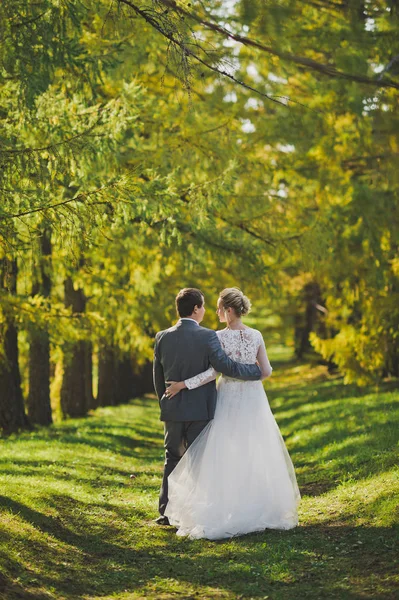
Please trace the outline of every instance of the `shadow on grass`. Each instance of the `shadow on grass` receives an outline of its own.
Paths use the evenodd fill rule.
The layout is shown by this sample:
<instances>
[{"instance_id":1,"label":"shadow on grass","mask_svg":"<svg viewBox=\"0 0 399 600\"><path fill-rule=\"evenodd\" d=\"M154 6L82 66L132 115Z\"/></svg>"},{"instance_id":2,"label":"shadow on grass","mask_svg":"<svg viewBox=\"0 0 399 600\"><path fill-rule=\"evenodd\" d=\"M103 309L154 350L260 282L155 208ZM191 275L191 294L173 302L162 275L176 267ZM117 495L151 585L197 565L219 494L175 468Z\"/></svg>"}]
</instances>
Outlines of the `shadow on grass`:
<instances>
[{"instance_id":1,"label":"shadow on grass","mask_svg":"<svg viewBox=\"0 0 399 600\"><path fill-rule=\"evenodd\" d=\"M326 382L320 386L309 385L292 393L279 389L274 396L271 392L271 405L288 447L295 466L301 470L301 491L306 494L315 495L328 491L347 477L359 479L388 470L397 463L395 449L399 427L398 401L389 393L397 389L397 383L386 383L377 390L362 390L335 382Z\"/></svg>"},{"instance_id":2,"label":"shadow on grass","mask_svg":"<svg viewBox=\"0 0 399 600\"><path fill-rule=\"evenodd\" d=\"M72 446L83 445L101 451L111 451L125 457L142 457L144 452L147 460L158 459L163 451L163 427L160 423L159 431L154 431L154 427L150 428L150 420L147 425L143 422L126 425L108 425L97 418L88 418L84 420L79 420L75 425L54 425L49 428L41 428L29 434L25 433L20 436L35 442L55 442Z\"/></svg>"},{"instance_id":3,"label":"shadow on grass","mask_svg":"<svg viewBox=\"0 0 399 600\"><path fill-rule=\"evenodd\" d=\"M324 378L321 382L301 383L293 386L287 385L273 389L271 384L268 393L272 399L282 397L285 409L290 410L302 407L309 402L314 402L327 401L351 398L361 398L372 395L379 395L397 391L398 389L398 381L387 382L375 387L360 388L354 385L344 385L341 378L330 381Z\"/></svg>"},{"instance_id":4,"label":"shadow on grass","mask_svg":"<svg viewBox=\"0 0 399 600\"><path fill-rule=\"evenodd\" d=\"M129 470L110 466L109 453L137 460L137 477L134 481L134 493L115 503L107 499L86 502L61 494L46 495L45 483L41 486L42 504L33 507L13 496L0 496L0 507L10 515L9 529L1 538L11 551L0 555L5 570L0 580L0 596L7 600L28 599L110 597L140 589L140 598L194 598L195 587L209 586L243 598L270 598L274 600L321 599L396 599L394 589L397 528L349 526L352 517L341 508L338 516L330 517L321 524L301 526L291 531L268 531L222 542L193 541L176 537L173 529L160 529L151 522L147 512L131 500L150 493L154 500L160 480L163 446L162 425L157 422L157 402L150 400L135 400L127 406L114 407L110 424L103 409L87 419L25 434L19 438L29 442L29 457L4 459L2 473L21 475L69 480L72 486L84 486L86 492L102 487L112 496L129 483ZM301 467L300 486L303 494L317 496L330 490L348 473L358 479L385 470L392 462L396 426L388 397L380 403L378 393L345 387L338 381L274 390L269 393L276 418L286 437L295 466ZM72 454L57 462L35 458L35 442L52 444L76 450L82 468L92 469L92 479L75 469ZM128 421L130 407L143 407L137 421ZM379 510L380 497L366 506L369 517ZM105 453L103 457L84 453L85 446ZM214 594L198 591L201 598L212 598ZM386 385L380 392L385 394L393 388ZM40 512L43 504L50 515Z\"/></svg>"},{"instance_id":5,"label":"shadow on grass","mask_svg":"<svg viewBox=\"0 0 399 600\"><path fill-rule=\"evenodd\" d=\"M145 520L145 513L132 507L122 508L106 504L77 502L71 498L61 495L52 498L52 507L57 510L57 517L50 517L10 498L0 497L2 506L47 536L40 541L34 540L16 556L3 556L7 573L0 581L6 599L12 600L19 597L40 598L40 590L51 589L56 597L77 598L93 595L108 596L140 588L157 598L157 586L163 591L172 581L182 586L179 598L186 587L205 586L216 587L239 596L259 598L272 594L273 599L324 598L392 598L398 529L379 527L349 527L336 520L325 524L302 527L289 531L269 531L218 542L177 538L171 528L161 529ZM115 525L95 519L95 513L98 508L106 511ZM21 594L10 579L17 579L27 596ZM158 537L155 545L153 535Z\"/></svg>"},{"instance_id":6,"label":"shadow on grass","mask_svg":"<svg viewBox=\"0 0 399 600\"><path fill-rule=\"evenodd\" d=\"M3 466L2 463L10 464L9 460L0 459L0 470L2 475L26 477L26 478L43 476L48 481L68 481L72 487L78 486L87 490L102 490L106 493L112 493L118 488L131 488L133 484L135 492L143 491L148 492L153 491L158 492L160 487L160 478L163 464L158 459L159 467L154 470L144 469L140 466L128 470L107 466L96 465L92 478L84 477L76 471L74 464L63 463L57 466L53 461L45 460L41 461L14 459L11 466ZM0 497L0 507L3 505Z\"/></svg>"}]
</instances>

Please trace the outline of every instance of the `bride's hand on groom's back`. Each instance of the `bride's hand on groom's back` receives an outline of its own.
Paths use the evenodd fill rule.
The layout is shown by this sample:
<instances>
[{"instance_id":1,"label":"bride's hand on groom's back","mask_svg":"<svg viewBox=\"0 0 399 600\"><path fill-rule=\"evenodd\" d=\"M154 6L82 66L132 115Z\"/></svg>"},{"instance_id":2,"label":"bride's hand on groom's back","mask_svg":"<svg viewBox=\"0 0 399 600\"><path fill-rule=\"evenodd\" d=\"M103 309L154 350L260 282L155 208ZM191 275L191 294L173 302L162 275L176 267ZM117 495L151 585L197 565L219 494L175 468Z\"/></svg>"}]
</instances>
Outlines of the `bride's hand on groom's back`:
<instances>
[{"instance_id":1,"label":"bride's hand on groom's back","mask_svg":"<svg viewBox=\"0 0 399 600\"><path fill-rule=\"evenodd\" d=\"M166 384L168 386L165 392L165 397L166 395L169 399L173 397L183 389L187 387L186 386L184 381L177 382L173 381L167 381Z\"/></svg>"}]
</instances>

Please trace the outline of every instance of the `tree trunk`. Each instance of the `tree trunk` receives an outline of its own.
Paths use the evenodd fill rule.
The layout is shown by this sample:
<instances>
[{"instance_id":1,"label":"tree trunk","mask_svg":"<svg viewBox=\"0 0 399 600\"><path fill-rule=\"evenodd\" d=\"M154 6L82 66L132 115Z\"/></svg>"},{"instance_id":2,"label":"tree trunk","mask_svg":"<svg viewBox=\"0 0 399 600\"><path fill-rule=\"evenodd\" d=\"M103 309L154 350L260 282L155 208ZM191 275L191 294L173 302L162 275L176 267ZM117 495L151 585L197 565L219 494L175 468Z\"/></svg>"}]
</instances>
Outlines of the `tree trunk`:
<instances>
[{"instance_id":1,"label":"tree trunk","mask_svg":"<svg viewBox=\"0 0 399 600\"><path fill-rule=\"evenodd\" d=\"M134 391L134 376L132 358L130 355L125 355L118 361L117 376L117 403L126 403L135 396Z\"/></svg>"},{"instance_id":2,"label":"tree trunk","mask_svg":"<svg viewBox=\"0 0 399 600\"><path fill-rule=\"evenodd\" d=\"M98 380L98 393L97 400L98 406L114 406L119 404L128 402L132 398L139 397L144 394L153 392L152 367L152 362L148 361L136 371L133 368L133 357L129 355L125 355L121 358L118 357L118 353L115 348L104 343L99 351Z\"/></svg>"},{"instance_id":3,"label":"tree trunk","mask_svg":"<svg viewBox=\"0 0 399 600\"><path fill-rule=\"evenodd\" d=\"M90 405L90 399L88 396L88 389L92 387L87 383L88 373L88 368L92 362L87 360L88 348L88 341L78 340L80 341L64 344L64 371L61 389L61 407L64 417L79 417L86 416ZM72 307L73 313L84 313L86 304L86 299L82 289L75 290L72 279L70 277L64 281L65 303L65 307Z\"/></svg>"},{"instance_id":4,"label":"tree trunk","mask_svg":"<svg viewBox=\"0 0 399 600\"><path fill-rule=\"evenodd\" d=\"M314 352L309 337L311 332L315 331L320 335L325 334L325 326L323 322L320 318L323 301L321 295L321 291L317 282L310 282L303 287L302 294L302 300L304 307L304 312L295 314L295 351L297 358L301 359L309 351Z\"/></svg>"},{"instance_id":5,"label":"tree trunk","mask_svg":"<svg viewBox=\"0 0 399 600\"><path fill-rule=\"evenodd\" d=\"M43 425L50 425L52 422L52 415L50 399L50 344L48 331L35 328L30 331L29 366L29 392L27 404L28 414L29 418L32 423ZM38 272L33 274L32 297L39 294L45 297L49 297L51 292L50 259L52 250L51 245L50 232L46 229L41 237L41 254Z\"/></svg>"},{"instance_id":6,"label":"tree trunk","mask_svg":"<svg viewBox=\"0 0 399 600\"><path fill-rule=\"evenodd\" d=\"M134 375L133 396L131 397L139 397L147 393L154 393L152 363L151 361L147 361L140 369L138 373Z\"/></svg>"},{"instance_id":7,"label":"tree trunk","mask_svg":"<svg viewBox=\"0 0 399 600\"><path fill-rule=\"evenodd\" d=\"M390 376L391 377L399 377L399 338L396 334L398 329L398 313L394 311L389 311L389 314L384 316L385 326L385 366L383 372L384 377ZM389 291L393 298L398 297L399 295L399 283L396 279L391 285Z\"/></svg>"},{"instance_id":8,"label":"tree trunk","mask_svg":"<svg viewBox=\"0 0 399 600\"><path fill-rule=\"evenodd\" d=\"M18 346L17 329L11 316L6 314L1 315L0 330L0 340L3 346L2 352L0 356L0 429L6 433L15 432L23 428L29 427L29 422L25 412L21 387L21 381L18 358ZM17 272L17 264L16 260L1 259L0 264L0 287L12 294L16 294Z\"/></svg>"},{"instance_id":9,"label":"tree trunk","mask_svg":"<svg viewBox=\"0 0 399 600\"><path fill-rule=\"evenodd\" d=\"M27 407L29 419L32 423L46 426L52 423L52 415L50 399L50 346L49 335L47 331L33 330L30 335L29 360L29 393L27 401Z\"/></svg>"},{"instance_id":10,"label":"tree trunk","mask_svg":"<svg viewBox=\"0 0 399 600\"><path fill-rule=\"evenodd\" d=\"M98 393L97 402L99 406L112 406L118 404L117 389L117 384L118 380L117 373L117 361L115 349L113 346L108 345L104 342L100 347L99 353L98 376Z\"/></svg>"},{"instance_id":11,"label":"tree trunk","mask_svg":"<svg viewBox=\"0 0 399 600\"><path fill-rule=\"evenodd\" d=\"M93 344L89 341L85 341L85 377L86 395L88 408L91 409L96 408L96 405L93 393Z\"/></svg>"}]
</instances>

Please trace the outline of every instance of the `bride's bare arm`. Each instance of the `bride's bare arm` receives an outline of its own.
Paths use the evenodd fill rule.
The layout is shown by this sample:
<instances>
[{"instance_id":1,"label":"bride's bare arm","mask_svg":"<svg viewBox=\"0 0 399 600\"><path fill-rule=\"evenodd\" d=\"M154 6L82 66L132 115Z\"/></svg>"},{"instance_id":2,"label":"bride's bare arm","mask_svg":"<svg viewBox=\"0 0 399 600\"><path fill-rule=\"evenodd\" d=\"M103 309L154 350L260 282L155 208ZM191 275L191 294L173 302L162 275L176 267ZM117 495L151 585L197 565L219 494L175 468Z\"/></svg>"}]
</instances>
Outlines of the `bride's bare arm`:
<instances>
[{"instance_id":1,"label":"bride's bare arm","mask_svg":"<svg viewBox=\"0 0 399 600\"><path fill-rule=\"evenodd\" d=\"M261 379L263 380L269 377L273 370L269 361L263 337L259 331L260 339L260 345L257 354L257 360L261 370Z\"/></svg>"}]
</instances>

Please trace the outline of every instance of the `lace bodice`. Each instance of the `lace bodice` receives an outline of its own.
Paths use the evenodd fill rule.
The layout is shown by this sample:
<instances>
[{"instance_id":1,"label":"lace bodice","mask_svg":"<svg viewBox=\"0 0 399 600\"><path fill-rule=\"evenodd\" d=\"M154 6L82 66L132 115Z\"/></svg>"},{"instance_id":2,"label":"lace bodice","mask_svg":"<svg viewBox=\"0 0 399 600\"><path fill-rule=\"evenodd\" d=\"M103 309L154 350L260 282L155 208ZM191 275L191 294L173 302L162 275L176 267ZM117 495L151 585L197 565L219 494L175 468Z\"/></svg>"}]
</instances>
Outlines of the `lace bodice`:
<instances>
[{"instance_id":1,"label":"lace bodice","mask_svg":"<svg viewBox=\"0 0 399 600\"><path fill-rule=\"evenodd\" d=\"M264 341L262 335L258 330L247 328L243 330L236 330L226 329L216 332L224 350L229 357L236 362L250 364L258 361L261 369L262 379L271 375L272 368L268 359ZM186 388L193 389L205 384L216 378L217 373L212 366L209 369L189 379L185 380Z\"/></svg>"},{"instance_id":2,"label":"lace bodice","mask_svg":"<svg viewBox=\"0 0 399 600\"><path fill-rule=\"evenodd\" d=\"M250 328L243 330L235 330L227 329L217 332L218 337L225 352L231 359L241 363L252 363L256 362L258 350L261 342L263 339L259 331Z\"/></svg>"}]
</instances>

